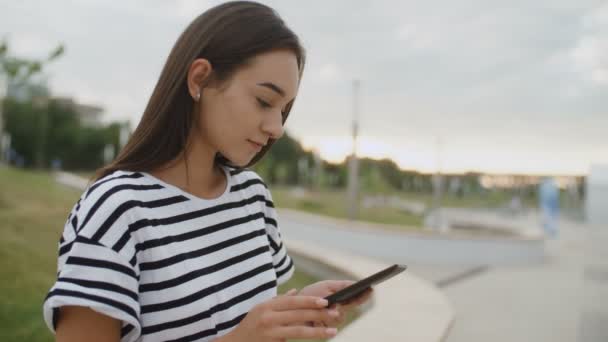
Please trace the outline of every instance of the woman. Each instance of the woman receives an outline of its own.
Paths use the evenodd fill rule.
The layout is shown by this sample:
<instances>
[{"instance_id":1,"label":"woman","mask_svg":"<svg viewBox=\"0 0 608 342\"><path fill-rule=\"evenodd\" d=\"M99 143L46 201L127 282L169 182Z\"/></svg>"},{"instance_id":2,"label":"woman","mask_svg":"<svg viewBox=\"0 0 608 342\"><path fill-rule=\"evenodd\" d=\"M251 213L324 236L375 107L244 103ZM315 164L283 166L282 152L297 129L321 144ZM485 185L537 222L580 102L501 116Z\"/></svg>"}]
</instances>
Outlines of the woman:
<instances>
[{"instance_id":1,"label":"woman","mask_svg":"<svg viewBox=\"0 0 608 342\"><path fill-rule=\"evenodd\" d=\"M323 297L349 285L351 281L324 281L277 297L277 285L287 281L295 269L282 242L270 193L258 175L246 168L258 161L283 132L283 126L295 99L304 66L304 52L298 39L270 7L251 2L230 2L210 9L194 20L179 38L170 54L138 127L115 161L99 171L96 181L85 191L68 218L59 246L58 277L44 303L45 320L59 341L278 341L301 338L330 338L346 312L365 301L369 293L353 303L339 308L327 308Z\"/></svg>"}]
</instances>

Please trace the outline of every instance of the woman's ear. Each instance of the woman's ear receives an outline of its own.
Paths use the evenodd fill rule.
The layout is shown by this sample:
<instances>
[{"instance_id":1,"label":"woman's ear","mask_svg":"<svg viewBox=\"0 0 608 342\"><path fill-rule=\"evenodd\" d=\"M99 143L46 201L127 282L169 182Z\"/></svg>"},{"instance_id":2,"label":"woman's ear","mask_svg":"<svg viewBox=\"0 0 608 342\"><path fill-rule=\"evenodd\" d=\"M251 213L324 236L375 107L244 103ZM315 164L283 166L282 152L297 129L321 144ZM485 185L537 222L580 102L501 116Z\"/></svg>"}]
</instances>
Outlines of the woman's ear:
<instances>
[{"instance_id":1,"label":"woman's ear","mask_svg":"<svg viewBox=\"0 0 608 342\"><path fill-rule=\"evenodd\" d=\"M199 100L201 95L202 89L208 82L211 75L212 70L212 66L208 59L200 58L193 61L188 71L187 80L188 89L191 96L195 101Z\"/></svg>"}]
</instances>

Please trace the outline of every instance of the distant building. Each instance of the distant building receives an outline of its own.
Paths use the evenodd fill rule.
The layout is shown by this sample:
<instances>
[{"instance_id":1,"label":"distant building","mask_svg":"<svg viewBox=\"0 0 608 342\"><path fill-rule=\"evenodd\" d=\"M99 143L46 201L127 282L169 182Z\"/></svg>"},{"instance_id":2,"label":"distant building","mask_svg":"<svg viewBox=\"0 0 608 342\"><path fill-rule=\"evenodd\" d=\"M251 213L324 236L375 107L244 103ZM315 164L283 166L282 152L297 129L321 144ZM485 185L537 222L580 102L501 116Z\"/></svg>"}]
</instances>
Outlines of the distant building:
<instances>
[{"instance_id":1,"label":"distant building","mask_svg":"<svg viewBox=\"0 0 608 342\"><path fill-rule=\"evenodd\" d=\"M7 89L7 97L10 97L19 101L32 101L35 105L42 106L46 106L49 100L57 101L60 105L72 108L76 113L82 125L90 127L98 127L102 125L103 108L99 106L77 103L74 99L67 97L52 97L46 83L42 82L38 84L13 84L9 83Z\"/></svg>"},{"instance_id":2,"label":"distant building","mask_svg":"<svg viewBox=\"0 0 608 342\"><path fill-rule=\"evenodd\" d=\"M82 104L75 102L72 98L62 97L57 97L53 99L58 102L60 105L72 108L76 113L80 121L83 126L94 127L98 127L102 125L101 119L103 114L104 109L102 107L93 105Z\"/></svg>"},{"instance_id":3,"label":"distant building","mask_svg":"<svg viewBox=\"0 0 608 342\"><path fill-rule=\"evenodd\" d=\"M592 225L608 225L608 164L606 165L592 165L587 179L586 188L586 214L587 222Z\"/></svg>"}]
</instances>

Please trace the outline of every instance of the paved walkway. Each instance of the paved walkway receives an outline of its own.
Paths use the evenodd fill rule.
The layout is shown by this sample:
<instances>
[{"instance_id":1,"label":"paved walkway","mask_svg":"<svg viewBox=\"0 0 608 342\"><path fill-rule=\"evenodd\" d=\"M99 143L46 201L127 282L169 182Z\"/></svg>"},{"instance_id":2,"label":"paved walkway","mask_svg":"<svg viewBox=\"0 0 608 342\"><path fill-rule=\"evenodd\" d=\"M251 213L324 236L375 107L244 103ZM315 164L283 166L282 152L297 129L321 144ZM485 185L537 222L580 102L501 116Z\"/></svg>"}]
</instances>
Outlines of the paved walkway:
<instances>
[{"instance_id":1,"label":"paved walkway","mask_svg":"<svg viewBox=\"0 0 608 342\"><path fill-rule=\"evenodd\" d=\"M444 289L457 311L455 323L447 340L449 342L492 341L569 342L573 341L592 342L608 341L608 229L604 227L595 229L579 224L562 222L561 235L557 240L547 241L545 263L526 266L502 267L494 267L469 279L448 286Z\"/></svg>"},{"instance_id":2,"label":"paved walkway","mask_svg":"<svg viewBox=\"0 0 608 342\"><path fill-rule=\"evenodd\" d=\"M478 267L464 267L460 265L400 261L414 266L416 274L438 285L448 297L454 309L456 317L446 341L451 342L492 341L569 342L573 341L588 342L608 342L608 227L592 228L580 223L562 221L559 239L541 242L544 246L541 260L534 258L527 263L503 264L493 264L482 258L478 260ZM537 214L532 213L524 216L510 217L496 215L492 219L502 225L530 231L538 230L539 222ZM308 224L319 224L330 230L337 221L333 219L322 221L318 217ZM282 211L282 223L287 225L294 215L289 211ZM368 253L373 246L358 245L362 253ZM356 223L356 229L348 228L354 232L364 229L366 224ZM385 253L379 253L381 260L395 261ZM377 238L385 233L379 232L376 237L368 239L370 245L374 245ZM321 239L317 236L310 236L309 240L331 242L326 238ZM336 232L320 233L313 229L313 231L328 237ZM469 211L469 217L474 219L475 211ZM305 226L301 224L296 227L304 231ZM302 237L306 237L306 233L300 232ZM344 247L338 243L335 248ZM380 248L390 245L382 244Z\"/></svg>"},{"instance_id":3,"label":"paved walkway","mask_svg":"<svg viewBox=\"0 0 608 342\"><path fill-rule=\"evenodd\" d=\"M299 240L303 240L381 259L388 262L403 263L410 265L433 265L433 273L437 273L435 269L439 266L449 274L459 273L463 267L476 267L480 265L500 265L529 264L533 262L542 262L544 255L543 239L517 236L502 237L492 234L478 234L455 232L447 234L441 234L416 228L410 229L388 225L357 222L320 216L281 208L279 212L283 230L286 235Z\"/></svg>"}]
</instances>

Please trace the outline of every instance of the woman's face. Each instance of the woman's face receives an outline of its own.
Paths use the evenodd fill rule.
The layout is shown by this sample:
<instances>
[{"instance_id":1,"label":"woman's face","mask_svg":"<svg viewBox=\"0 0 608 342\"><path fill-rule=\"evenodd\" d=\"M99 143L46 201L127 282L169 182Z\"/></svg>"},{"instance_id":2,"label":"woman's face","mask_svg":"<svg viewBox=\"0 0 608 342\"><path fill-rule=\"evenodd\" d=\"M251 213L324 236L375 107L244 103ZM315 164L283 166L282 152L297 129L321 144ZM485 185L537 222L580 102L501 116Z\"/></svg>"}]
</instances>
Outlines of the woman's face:
<instances>
[{"instance_id":1,"label":"woman's face","mask_svg":"<svg viewBox=\"0 0 608 342\"><path fill-rule=\"evenodd\" d=\"M234 164L238 166L247 165L266 143L271 139L277 139L283 135L282 116L286 106L295 98L298 90L299 76L297 60L295 54L289 51L280 50L262 54L255 57L246 65L237 70L230 80L218 87L207 87L202 90L200 102L200 117L198 129L201 133L200 139L214 150L219 152Z\"/></svg>"}]
</instances>

